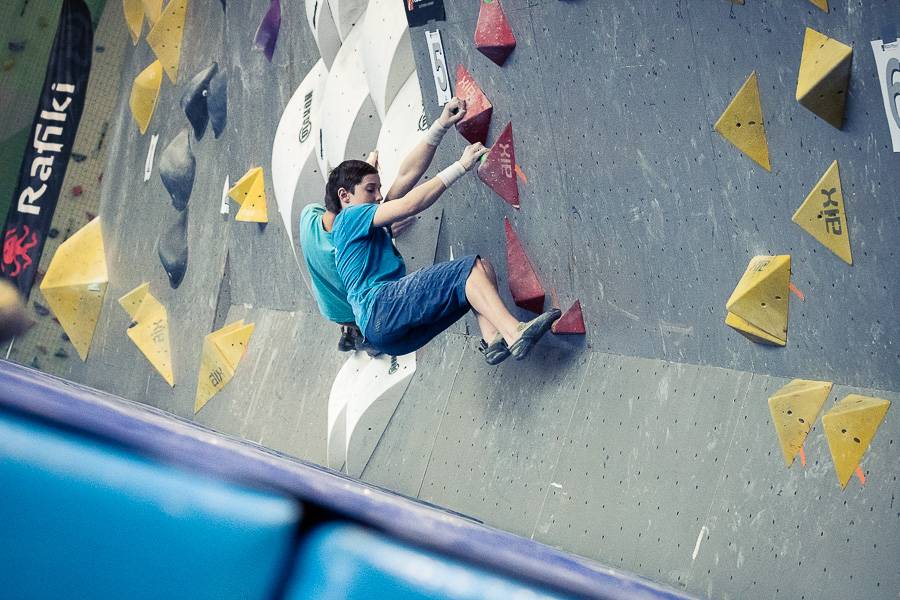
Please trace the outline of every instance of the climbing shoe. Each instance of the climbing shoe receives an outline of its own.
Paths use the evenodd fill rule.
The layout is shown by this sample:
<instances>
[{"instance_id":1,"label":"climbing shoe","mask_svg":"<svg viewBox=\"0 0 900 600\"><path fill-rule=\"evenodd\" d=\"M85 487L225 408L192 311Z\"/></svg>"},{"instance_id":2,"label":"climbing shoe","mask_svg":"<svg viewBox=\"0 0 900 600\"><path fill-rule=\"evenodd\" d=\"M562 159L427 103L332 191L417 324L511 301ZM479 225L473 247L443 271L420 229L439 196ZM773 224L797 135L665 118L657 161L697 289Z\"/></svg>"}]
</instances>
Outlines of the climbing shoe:
<instances>
[{"instance_id":1,"label":"climbing shoe","mask_svg":"<svg viewBox=\"0 0 900 600\"><path fill-rule=\"evenodd\" d=\"M382 355L384 353L375 347L370 343L361 335L356 339L356 344L355 349L358 351L363 351L367 353L370 357L374 358Z\"/></svg>"},{"instance_id":2,"label":"climbing shoe","mask_svg":"<svg viewBox=\"0 0 900 600\"><path fill-rule=\"evenodd\" d=\"M356 350L356 332L358 331L355 327L347 326L341 326L341 335L337 347L340 352L348 352Z\"/></svg>"},{"instance_id":3,"label":"climbing shoe","mask_svg":"<svg viewBox=\"0 0 900 600\"><path fill-rule=\"evenodd\" d=\"M502 335L498 333L492 342L489 345L484 339L480 340L479 350L484 356L486 362L490 365L496 365L500 363L510 356L510 351Z\"/></svg>"},{"instance_id":4,"label":"climbing shoe","mask_svg":"<svg viewBox=\"0 0 900 600\"><path fill-rule=\"evenodd\" d=\"M521 333L521 337L512 344L509 348L509 352L518 360L524 359L538 340L549 330L554 321L560 318L562 314L559 309L554 309L545 312L529 322L519 324L518 329Z\"/></svg>"}]
</instances>

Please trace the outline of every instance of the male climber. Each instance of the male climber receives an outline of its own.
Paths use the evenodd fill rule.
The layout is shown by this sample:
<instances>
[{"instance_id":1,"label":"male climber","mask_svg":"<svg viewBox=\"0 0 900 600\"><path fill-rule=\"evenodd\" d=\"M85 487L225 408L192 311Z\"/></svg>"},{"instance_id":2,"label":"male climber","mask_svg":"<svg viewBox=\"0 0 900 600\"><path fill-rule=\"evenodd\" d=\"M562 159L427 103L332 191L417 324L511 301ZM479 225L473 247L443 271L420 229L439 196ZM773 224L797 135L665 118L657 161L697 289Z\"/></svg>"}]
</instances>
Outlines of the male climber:
<instances>
[{"instance_id":1,"label":"male climber","mask_svg":"<svg viewBox=\"0 0 900 600\"><path fill-rule=\"evenodd\" d=\"M337 214L332 225L337 269L346 288L356 321L368 342L384 352L399 356L417 350L472 309L476 316L483 337L480 349L489 365L498 364L511 355L521 360L561 314L556 308L528 322L519 322L505 307L498 293L496 275L490 263L477 256L470 256L432 266L407 275L403 259L392 242L390 226L427 209L456 181L474 167L488 149L478 142L465 148L461 158L431 180L414 187L401 196L382 199L378 171L366 162L355 160L344 161L329 174L325 200L329 211ZM461 102L457 116L465 114L465 104ZM415 162L417 147L406 160Z\"/></svg>"},{"instance_id":2,"label":"male climber","mask_svg":"<svg viewBox=\"0 0 900 600\"><path fill-rule=\"evenodd\" d=\"M365 340L355 322L355 316L347 298L347 292L336 269L335 250L332 240L332 228L337 212L319 203L306 205L301 214L300 221L299 242L312 283L313 293L320 311L324 317L340 326L341 334L338 344L339 351L365 350L371 354L378 354ZM455 98L446 104L439 119L434 122L423 138L400 165L398 174L387 195L388 199L401 197L414 187L430 164L436 149L447 130L464 116L464 110L460 110L460 101ZM411 220L398 220L392 224L392 234L397 235L408 226ZM367 161L377 174L377 152L372 152ZM326 195L336 191L326 188Z\"/></svg>"}]
</instances>

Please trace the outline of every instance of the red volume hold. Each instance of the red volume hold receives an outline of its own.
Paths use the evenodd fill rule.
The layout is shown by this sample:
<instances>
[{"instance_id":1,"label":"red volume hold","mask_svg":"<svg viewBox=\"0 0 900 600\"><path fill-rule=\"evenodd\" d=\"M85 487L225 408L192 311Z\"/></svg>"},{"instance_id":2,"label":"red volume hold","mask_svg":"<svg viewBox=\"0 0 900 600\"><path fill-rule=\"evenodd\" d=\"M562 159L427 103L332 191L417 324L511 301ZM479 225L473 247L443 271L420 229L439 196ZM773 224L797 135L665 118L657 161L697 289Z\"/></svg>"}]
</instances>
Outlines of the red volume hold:
<instances>
[{"instance_id":1,"label":"red volume hold","mask_svg":"<svg viewBox=\"0 0 900 600\"><path fill-rule=\"evenodd\" d=\"M475 45L478 50L499 66L503 65L516 46L516 40L499 0L482 0L474 38Z\"/></svg>"},{"instance_id":2,"label":"red volume hold","mask_svg":"<svg viewBox=\"0 0 900 600\"><path fill-rule=\"evenodd\" d=\"M582 335L586 333L580 301L576 300L572 306L563 314L561 318L554 322L550 330L555 334L578 334Z\"/></svg>"},{"instance_id":3,"label":"red volume hold","mask_svg":"<svg viewBox=\"0 0 900 600\"><path fill-rule=\"evenodd\" d=\"M511 121L493 145L489 153L478 168L478 177L508 203L516 209L520 208L518 185L515 170L516 160L513 142L512 127Z\"/></svg>"},{"instance_id":4,"label":"red volume hold","mask_svg":"<svg viewBox=\"0 0 900 600\"><path fill-rule=\"evenodd\" d=\"M492 106L481 88L467 70L461 64L457 66L456 81L456 91L458 97L466 102L466 116L456 124L458 132L471 143L480 142L485 145L492 113Z\"/></svg>"},{"instance_id":5,"label":"red volume hold","mask_svg":"<svg viewBox=\"0 0 900 600\"><path fill-rule=\"evenodd\" d=\"M535 313L542 313L546 294L527 255L508 219L504 217L507 247L508 285L516 305Z\"/></svg>"}]
</instances>

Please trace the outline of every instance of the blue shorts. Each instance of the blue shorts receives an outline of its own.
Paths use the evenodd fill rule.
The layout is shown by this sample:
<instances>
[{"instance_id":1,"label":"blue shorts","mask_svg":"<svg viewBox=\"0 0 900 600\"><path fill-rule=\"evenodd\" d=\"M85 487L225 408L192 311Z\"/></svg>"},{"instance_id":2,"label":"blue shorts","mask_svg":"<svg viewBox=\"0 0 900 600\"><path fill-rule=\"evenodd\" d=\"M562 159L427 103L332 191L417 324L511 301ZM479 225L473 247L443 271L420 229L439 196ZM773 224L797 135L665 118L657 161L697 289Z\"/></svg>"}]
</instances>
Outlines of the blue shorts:
<instances>
[{"instance_id":1,"label":"blue shorts","mask_svg":"<svg viewBox=\"0 0 900 600\"><path fill-rule=\"evenodd\" d=\"M403 355L417 350L465 315L471 308L465 293L466 282L477 258L473 255L425 268L383 286L378 292L372 304L365 335L367 341L380 350L391 355Z\"/></svg>"}]
</instances>

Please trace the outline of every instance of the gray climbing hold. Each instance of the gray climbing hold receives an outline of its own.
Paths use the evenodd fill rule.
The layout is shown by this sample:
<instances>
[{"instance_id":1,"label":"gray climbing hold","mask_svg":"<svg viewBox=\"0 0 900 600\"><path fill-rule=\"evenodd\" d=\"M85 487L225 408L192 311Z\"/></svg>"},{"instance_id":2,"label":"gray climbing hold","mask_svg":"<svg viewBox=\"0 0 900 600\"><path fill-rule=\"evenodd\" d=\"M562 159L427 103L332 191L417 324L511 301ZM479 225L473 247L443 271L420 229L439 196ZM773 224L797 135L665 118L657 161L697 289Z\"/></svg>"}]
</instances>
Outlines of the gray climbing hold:
<instances>
[{"instance_id":1,"label":"gray climbing hold","mask_svg":"<svg viewBox=\"0 0 900 600\"><path fill-rule=\"evenodd\" d=\"M186 271L188 256L187 224L188 210L184 210L177 214L173 222L168 225L158 240L157 248L159 257L169 279L172 288L177 288L182 281Z\"/></svg>"},{"instance_id":2,"label":"gray climbing hold","mask_svg":"<svg viewBox=\"0 0 900 600\"><path fill-rule=\"evenodd\" d=\"M224 69L218 71L211 79L208 85L207 108L215 139L218 138L225 129L227 118L227 81Z\"/></svg>"},{"instance_id":3,"label":"gray climbing hold","mask_svg":"<svg viewBox=\"0 0 900 600\"><path fill-rule=\"evenodd\" d=\"M203 138L209 118L207 103L208 90L210 81L218 71L218 64L213 62L211 66L197 74L191 81L186 92L181 99L181 106L193 128L195 136L198 140Z\"/></svg>"},{"instance_id":4,"label":"gray climbing hold","mask_svg":"<svg viewBox=\"0 0 900 600\"><path fill-rule=\"evenodd\" d=\"M184 128L169 144L163 152L160 160L159 167L160 176L165 187L172 199L173 205L178 211L183 211L187 205L191 192L195 176L196 161L190 147L190 129Z\"/></svg>"}]
</instances>

